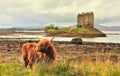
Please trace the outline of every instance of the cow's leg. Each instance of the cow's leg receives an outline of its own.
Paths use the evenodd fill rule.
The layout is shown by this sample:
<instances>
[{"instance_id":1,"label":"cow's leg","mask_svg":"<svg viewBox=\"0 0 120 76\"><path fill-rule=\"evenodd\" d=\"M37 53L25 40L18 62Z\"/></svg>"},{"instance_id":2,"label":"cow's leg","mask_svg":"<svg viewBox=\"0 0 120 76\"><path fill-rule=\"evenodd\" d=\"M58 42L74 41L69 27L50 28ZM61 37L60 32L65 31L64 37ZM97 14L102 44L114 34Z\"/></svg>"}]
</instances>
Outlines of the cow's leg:
<instances>
[{"instance_id":1,"label":"cow's leg","mask_svg":"<svg viewBox=\"0 0 120 76\"><path fill-rule=\"evenodd\" d=\"M42 58L42 62L45 62L46 58L46 54L44 53L42 53L42 57L40 58Z\"/></svg>"},{"instance_id":2,"label":"cow's leg","mask_svg":"<svg viewBox=\"0 0 120 76\"><path fill-rule=\"evenodd\" d=\"M28 56L28 64L30 67L31 69L32 67L32 66L34 62L35 58L34 60L34 55L31 53L29 53Z\"/></svg>"},{"instance_id":3,"label":"cow's leg","mask_svg":"<svg viewBox=\"0 0 120 76\"><path fill-rule=\"evenodd\" d=\"M22 57L24 57L22 59L22 63L23 67L25 67L26 68L28 64L28 60L27 55L24 54Z\"/></svg>"},{"instance_id":4,"label":"cow's leg","mask_svg":"<svg viewBox=\"0 0 120 76\"><path fill-rule=\"evenodd\" d=\"M38 63L42 61L42 57L41 59L42 56L42 53L41 52L37 52L36 60L37 62Z\"/></svg>"}]
</instances>

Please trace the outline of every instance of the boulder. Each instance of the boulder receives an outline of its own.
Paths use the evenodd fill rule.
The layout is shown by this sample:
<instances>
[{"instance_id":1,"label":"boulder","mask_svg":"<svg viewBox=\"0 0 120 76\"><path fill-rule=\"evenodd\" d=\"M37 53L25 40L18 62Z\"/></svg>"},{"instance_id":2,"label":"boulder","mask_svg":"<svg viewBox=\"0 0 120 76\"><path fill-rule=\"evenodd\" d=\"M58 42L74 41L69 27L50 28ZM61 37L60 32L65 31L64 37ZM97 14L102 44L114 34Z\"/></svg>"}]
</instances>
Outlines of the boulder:
<instances>
[{"instance_id":1,"label":"boulder","mask_svg":"<svg viewBox=\"0 0 120 76\"><path fill-rule=\"evenodd\" d=\"M76 44L82 44L83 41L82 40L80 37L76 37L78 38L73 38L71 41L71 43Z\"/></svg>"}]
</instances>

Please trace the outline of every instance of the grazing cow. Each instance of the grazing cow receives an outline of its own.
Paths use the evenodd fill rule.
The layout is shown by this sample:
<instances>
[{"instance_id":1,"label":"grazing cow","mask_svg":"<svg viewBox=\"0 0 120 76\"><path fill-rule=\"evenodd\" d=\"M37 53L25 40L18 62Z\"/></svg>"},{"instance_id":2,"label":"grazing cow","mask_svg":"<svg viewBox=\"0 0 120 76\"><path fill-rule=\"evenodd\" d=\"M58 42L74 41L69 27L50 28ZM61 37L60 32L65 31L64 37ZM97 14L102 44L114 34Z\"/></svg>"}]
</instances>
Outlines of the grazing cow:
<instances>
[{"instance_id":1,"label":"grazing cow","mask_svg":"<svg viewBox=\"0 0 120 76\"><path fill-rule=\"evenodd\" d=\"M55 60L56 56L56 50L53 44L52 45L52 41L53 37L50 41L46 39L40 39L39 43L38 41L38 46L40 47L39 51L46 54L46 61L51 63L52 62Z\"/></svg>"},{"instance_id":2,"label":"grazing cow","mask_svg":"<svg viewBox=\"0 0 120 76\"><path fill-rule=\"evenodd\" d=\"M39 58L44 58L45 60L45 54L41 52L39 52L39 48L38 44L32 43L25 43L24 45L23 43L22 50L22 63L23 67L27 67L28 65L32 68L33 63L36 61L37 58L37 61L41 59Z\"/></svg>"}]
</instances>

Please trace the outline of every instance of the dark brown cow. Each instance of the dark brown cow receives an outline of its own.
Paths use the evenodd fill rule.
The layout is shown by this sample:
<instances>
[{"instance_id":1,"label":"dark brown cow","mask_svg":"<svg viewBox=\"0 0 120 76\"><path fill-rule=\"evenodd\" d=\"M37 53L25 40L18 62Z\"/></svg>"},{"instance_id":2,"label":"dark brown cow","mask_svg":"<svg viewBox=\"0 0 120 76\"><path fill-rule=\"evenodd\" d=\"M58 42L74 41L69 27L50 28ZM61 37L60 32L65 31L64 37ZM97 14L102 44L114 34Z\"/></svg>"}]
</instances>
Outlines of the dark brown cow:
<instances>
[{"instance_id":1,"label":"dark brown cow","mask_svg":"<svg viewBox=\"0 0 120 76\"><path fill-rule=\"evenodd\" d=\"M47 62L53 62L55 60L56 56L56 50L52 42L52 39L51 40L51 41L50 41L46 39L40 39L40 41L38 43L39 48L40 46L39 50L40 49L39 51L46 54L46 58Z\"/></svg>"}]
</instances>

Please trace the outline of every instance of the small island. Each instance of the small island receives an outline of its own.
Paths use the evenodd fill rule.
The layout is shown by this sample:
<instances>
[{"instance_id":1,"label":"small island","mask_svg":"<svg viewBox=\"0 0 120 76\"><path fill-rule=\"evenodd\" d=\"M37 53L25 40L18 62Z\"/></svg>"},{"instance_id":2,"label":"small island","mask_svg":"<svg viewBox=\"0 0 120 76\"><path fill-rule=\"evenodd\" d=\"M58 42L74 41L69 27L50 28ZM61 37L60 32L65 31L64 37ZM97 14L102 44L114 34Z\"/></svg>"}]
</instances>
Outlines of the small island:
<instances>
[{"instance_id":1,"label":"small island","mask_svg":"<svg viewBox=\"0 0 120 76\"><path fill-rule=\"evenodd\" d=\"M59 28L52 25L48 26L45 28L45 32L46 32L48 36L52 36L65 37L106 37L106 35L102 32L99 30L95 28L94 27L94 13L92 12L85 12L87 13L82 12L82 14L78 14L77 19L77 23L76 28L73 28L71 27L59 29Z\"/></svg>"}]
</instances>

